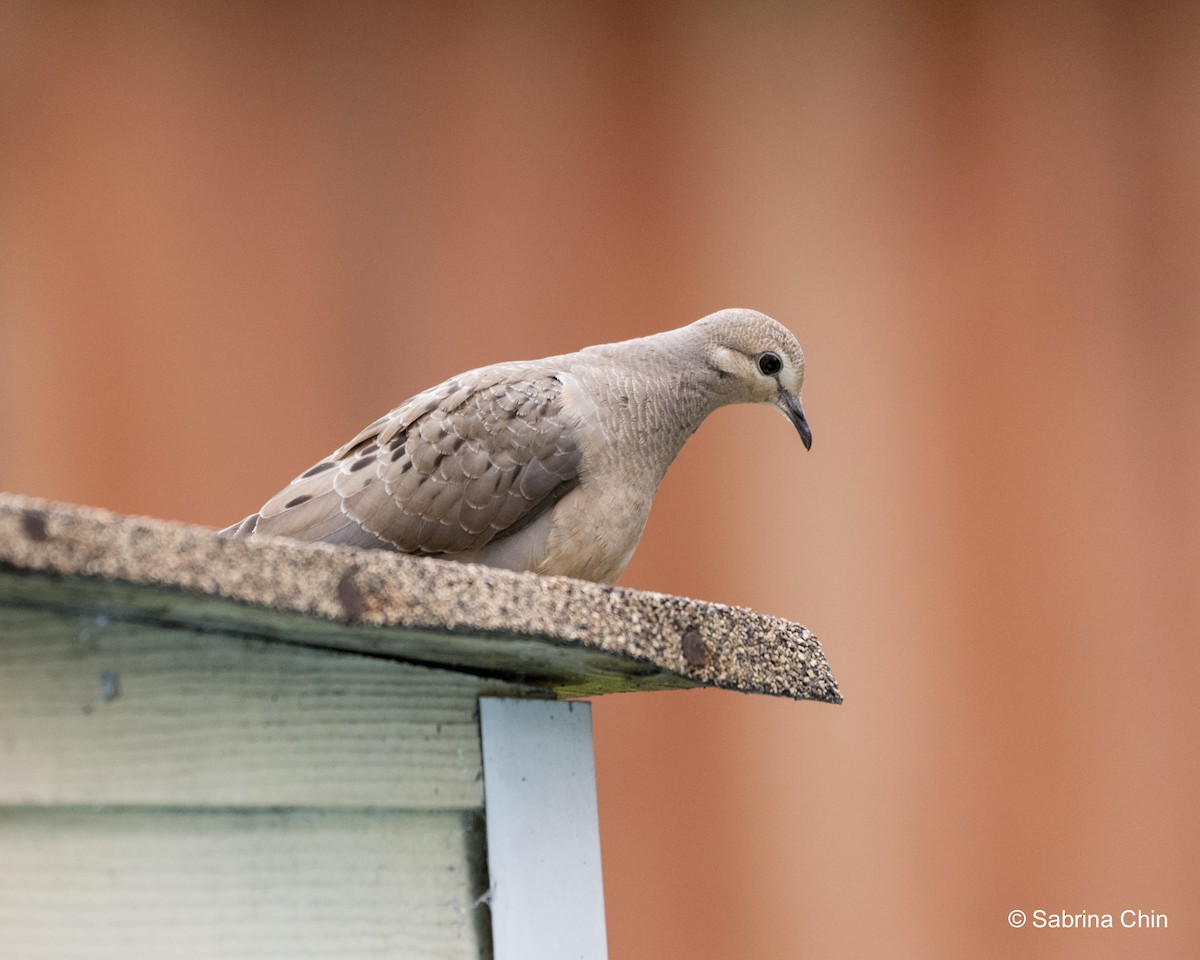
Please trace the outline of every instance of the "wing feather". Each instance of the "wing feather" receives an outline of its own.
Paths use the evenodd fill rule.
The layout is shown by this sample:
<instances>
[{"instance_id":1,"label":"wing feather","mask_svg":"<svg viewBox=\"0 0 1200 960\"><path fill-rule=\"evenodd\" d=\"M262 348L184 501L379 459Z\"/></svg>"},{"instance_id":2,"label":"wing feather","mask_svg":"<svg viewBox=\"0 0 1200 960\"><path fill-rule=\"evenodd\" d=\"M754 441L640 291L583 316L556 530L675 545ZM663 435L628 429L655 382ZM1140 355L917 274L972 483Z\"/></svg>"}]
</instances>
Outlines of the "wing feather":
<instances>
[{"instance_id":1,"label":"wing feather","mask_svg":"<svg viewBox=\"0 0 1200 960\"><path fill-rule=\"evenodd\" d=\"M257 516L225 531L227 536L268 534L424 554L467 554L520 531L579 483L582 454L578 422L564 410L562 384L552 372L531 367L515 370L509 365L458 376L407 401L363 430L335 453L306 471L264 505Z\"/></svg>"}]
</instances>

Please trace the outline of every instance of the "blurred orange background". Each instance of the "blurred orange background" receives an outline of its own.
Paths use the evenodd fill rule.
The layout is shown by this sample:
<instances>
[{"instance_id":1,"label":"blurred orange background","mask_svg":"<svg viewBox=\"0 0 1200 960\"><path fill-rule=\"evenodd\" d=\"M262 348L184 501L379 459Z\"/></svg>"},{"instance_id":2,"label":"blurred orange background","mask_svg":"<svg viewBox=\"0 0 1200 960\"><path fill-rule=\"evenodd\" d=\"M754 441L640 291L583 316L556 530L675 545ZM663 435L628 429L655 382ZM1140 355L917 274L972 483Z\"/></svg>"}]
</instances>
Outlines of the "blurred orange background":
<instances>
[{"instance_id":1,"label":"blurred orange background","mask_svg":"<svg viewBox=\"0 0 1200 960\"><path fill-rule=\"evenodd\" d=\"M819 634L847 701L841 708L708 691L599 698L594 713L611 956L630 958L1200 957L1200 4L826 2L507 4L62 3L0 2L0 489L210 525L231 523L393 404L461 369L669 329L728 305L758 307L794 329L809 355L805 404L816 436L809 455L784 419L760 409L726 408L705 424L670 471L624 585L744 605L806 623ZM1012 930L1012 910L1166 913L1166 930Z\"/></svg>"}]
</instances>

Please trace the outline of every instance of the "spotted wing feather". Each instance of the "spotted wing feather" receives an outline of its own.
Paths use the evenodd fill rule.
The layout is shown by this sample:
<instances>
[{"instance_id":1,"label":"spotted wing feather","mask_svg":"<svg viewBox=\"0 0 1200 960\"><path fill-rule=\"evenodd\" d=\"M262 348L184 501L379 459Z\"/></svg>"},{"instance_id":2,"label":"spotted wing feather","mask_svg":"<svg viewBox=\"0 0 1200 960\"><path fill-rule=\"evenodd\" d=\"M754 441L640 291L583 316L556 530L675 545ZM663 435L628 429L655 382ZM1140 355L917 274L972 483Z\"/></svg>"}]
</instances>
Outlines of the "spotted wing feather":
<instances>
[{"instance_id":1,"label":"spotted wing feather","mask_svg":"<svg viewBox=\"0 0 1200 960\"><path fill-rule=\"evenodd\" d=\"M523 529L578 484L582 453L574 423L563 409L562 384L554 375L530 370L521 376L488 375L482 370L478 376L455 378L408 401L368 427L330 457L306 471L264 505L260 512L225 532L230 536L265 534L429 555L466 554Z\"/></svg>"}]
</instances>

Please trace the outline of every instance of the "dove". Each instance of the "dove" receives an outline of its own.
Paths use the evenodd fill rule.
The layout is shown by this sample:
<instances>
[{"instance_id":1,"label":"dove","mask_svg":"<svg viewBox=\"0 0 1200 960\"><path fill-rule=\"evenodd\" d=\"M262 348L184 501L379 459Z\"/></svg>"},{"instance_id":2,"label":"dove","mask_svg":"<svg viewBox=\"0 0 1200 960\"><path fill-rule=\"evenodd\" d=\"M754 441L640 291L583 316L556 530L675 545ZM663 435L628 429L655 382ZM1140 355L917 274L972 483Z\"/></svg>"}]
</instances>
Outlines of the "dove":
<instances>
[{"instance_id":1,"label":"dove","mask_svg":"<svg viewBox=\"0 0 1200 960\"><path fill-rule=\"evenodd\" d=\"M610 583L625 569L643 532L658 485L683 445L712 411L729 404L762 403L781 411L796 428L807 450L813 437L800 400L805 371L804 355L795 337L776 320L750 309L725 309L674 330L538 360L499 363L464 372L405 401L296 478L254 514L220 533L237 540L267 535L433 557Z\"/></svg>"}]
</instances>

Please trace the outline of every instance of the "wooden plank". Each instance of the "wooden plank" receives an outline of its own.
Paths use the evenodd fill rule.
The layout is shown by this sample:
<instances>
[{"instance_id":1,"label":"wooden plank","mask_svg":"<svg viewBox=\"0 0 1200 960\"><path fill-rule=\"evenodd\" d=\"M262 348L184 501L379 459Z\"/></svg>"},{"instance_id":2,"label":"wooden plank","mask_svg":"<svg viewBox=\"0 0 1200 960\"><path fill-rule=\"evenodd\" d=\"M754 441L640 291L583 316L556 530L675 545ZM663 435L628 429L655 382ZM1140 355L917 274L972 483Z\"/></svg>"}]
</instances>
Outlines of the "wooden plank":
<instances>
[{"instance_id":1,"label":"wooden plank","mask_svg":"<svg viewBox=\"0 0 1200 960\"><path fill-rule=\"evenodd\" d=\"M476 700L481 693L521 694L525 688L493 680L366 657L183 630L110 621L101 616L9 607L0 609L0 804L113 804L170 806L478 808L483 800Z\"/></svg>"},{"instance_id":2,"label":"wooden plank","mask_svg":"<svg viewBox=\"0 0 1200 960\"><path fill-rule=\"evenodd\" d=\"M30 960L269 960L273 958L463 958L487 955L487 909L475 905L484 884L477 812L391 813L368 812L96 811L61 809L0 809L0 956Z\"/></svg>"},{"instance_id":3,"label":"wooden plank","mask_svg":"<svg viewBox=\"0 0 1200 960\"><path fill-rule=\"evenodd\" d=\"M484 760L488 854L495 960L557 960L564 957L599 960L607 956L590 704L486 699L479 704Z\"/></svg>"}]
</instances>

